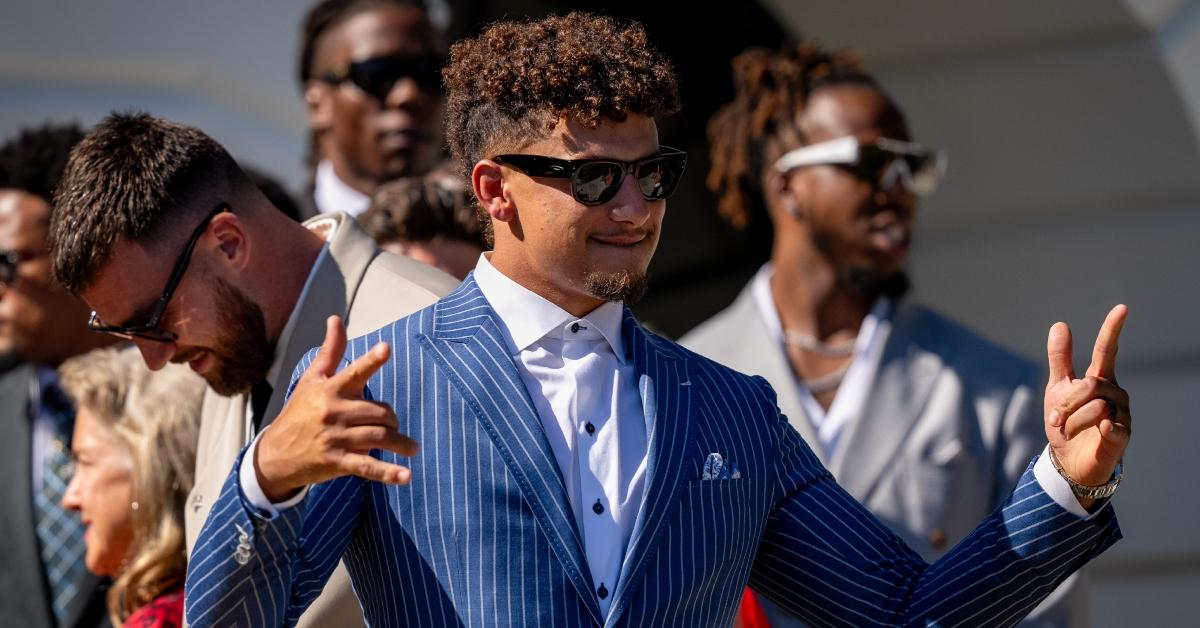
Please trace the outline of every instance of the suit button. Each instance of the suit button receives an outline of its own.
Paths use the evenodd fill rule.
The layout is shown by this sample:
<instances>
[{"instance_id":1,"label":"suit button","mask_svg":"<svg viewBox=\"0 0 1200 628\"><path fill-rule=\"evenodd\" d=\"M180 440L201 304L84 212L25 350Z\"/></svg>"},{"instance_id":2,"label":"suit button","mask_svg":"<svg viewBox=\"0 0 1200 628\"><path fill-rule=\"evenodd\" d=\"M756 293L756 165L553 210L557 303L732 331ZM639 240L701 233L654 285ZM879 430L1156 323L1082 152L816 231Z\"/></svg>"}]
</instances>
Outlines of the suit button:
<instances>
[{"instance_id":1,"label":"suit button","mask_svg":"<svg viewBox=\"0 0 1200 628\"><path fill-rule=\"evenodd\" d=\"M603 513L605 509L601 503L600 499L597 499L592 508L595 514L599 515Z\"/></svg>"},{"instance_id":2,"label":"suit button","mask_svg":"<svg viewBox=\"0 0 1200 628\"><path fill-rule=\"evenodd\" d=\"M595 431L595 427L593 423L587 422L585 426L585 430L589 435L593 435Z\"/></svg>"},{"instance_id":3,"label":"suit button","mask_svg":"<svg viewBox=\"0 0 1200 628\"><path fill-rule=\"evenodd\" d=\"M609 593L607 589L602 582L597 591L598 597L603 600L607 598Z\"/></svg>"}]
</instances>

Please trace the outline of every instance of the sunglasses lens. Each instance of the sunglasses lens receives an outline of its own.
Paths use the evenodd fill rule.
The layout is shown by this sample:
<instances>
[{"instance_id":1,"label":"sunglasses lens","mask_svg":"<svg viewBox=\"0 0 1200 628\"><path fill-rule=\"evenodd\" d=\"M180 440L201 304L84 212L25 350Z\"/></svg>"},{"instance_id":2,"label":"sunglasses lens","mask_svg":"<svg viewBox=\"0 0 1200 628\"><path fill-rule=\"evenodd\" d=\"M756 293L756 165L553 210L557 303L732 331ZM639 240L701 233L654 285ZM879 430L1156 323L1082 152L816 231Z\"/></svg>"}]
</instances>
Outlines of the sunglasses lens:
<instances>
[{"instance_id":1,"label":"sunglasses lens","mask_svg":"<svg viewBox=\"0 0 1200 628\"><path fill-rule=\"evenodd\" d=\"M640 190L647 200L660 200L669 197L675 190L683 171L685 163L684 159L676 157L659 157L642 162L637 171L637 179Z\"/></svg>"},{"instance_id":2,"label":"sunglasses lens","mask_svg":"<svg viewBox=\"0 0 1200 628\"><path fill-rule=\"evenodd\" d=\"M18 266L21 260L21 256L17 252L11 251L0 251L0 284L10 284L15 280Z\"/></svg>"},{"instance_id":3,"label":"sunglasses lens","mask_svg":"<svg viewBox=\"0 0 1200 628\"><path fill-rule=\"evenodd\" d=\"M941 174L937 153L930 152L914 153L899 152L872 146L864 146L860 152L858 163L851 167L852 172L864 181L876 183L886 189L900 183L910 193L920 195L930 194L935 189Z\"/></svg>"},{"instance_id":4,"label":"sunglasses lens","mask_svg":"<svg viewBox=\"0 0 1200 628\"><path fill-rule=\"evenodd\" d=\"M348 71L347 77L364 92L379 100L384 100L397 82L404 78L412 78L422 89L437 90L440 86L440 63L432 59L406 59L390 57L381 57L351 64Z\"/></svg>"},{"instance_id":5,"label":"sunglasses lens","mask_svg":"<svg viewBox=\"0 0 1200 628\"><path fill-rule=\"evenodd\" d=\"M623 176L623 170L619 164L610 162L592 162L581 165L574 174L572 185L574 197L581 203L591 205L603 203L611 199L615 194L621 183Z\"/></svg>"}]
</instances>

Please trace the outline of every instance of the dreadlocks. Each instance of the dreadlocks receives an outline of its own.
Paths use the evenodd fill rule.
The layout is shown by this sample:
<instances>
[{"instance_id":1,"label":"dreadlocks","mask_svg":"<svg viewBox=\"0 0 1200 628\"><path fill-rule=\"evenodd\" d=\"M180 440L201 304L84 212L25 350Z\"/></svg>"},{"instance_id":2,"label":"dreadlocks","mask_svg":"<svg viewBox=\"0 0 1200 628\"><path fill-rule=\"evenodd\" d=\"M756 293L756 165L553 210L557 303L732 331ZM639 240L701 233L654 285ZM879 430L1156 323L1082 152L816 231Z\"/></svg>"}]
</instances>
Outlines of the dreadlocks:
<instances>
[{"instance_id":1,"label":"dreadlocks","mask_svg":"<svg viewBox=\"0 0 1200 628\"><path fill-rule=\"evenodd\" d=\"M706 180L707 187L719 196L719 213L737 228L744 228L752 215L763 208L762 177L764 165L781 155L784 149L803 145L806 141L796 122L812 95L821 88L837 85L860 84L882 91L874 79L863 67L860 55L853 51L829 52L812 43L787 44L777 54L758 47L738 55L732 62L735 88L735 99L720 109L709 122L707 129L712 165Z\"/></svg>"}]
</instances>

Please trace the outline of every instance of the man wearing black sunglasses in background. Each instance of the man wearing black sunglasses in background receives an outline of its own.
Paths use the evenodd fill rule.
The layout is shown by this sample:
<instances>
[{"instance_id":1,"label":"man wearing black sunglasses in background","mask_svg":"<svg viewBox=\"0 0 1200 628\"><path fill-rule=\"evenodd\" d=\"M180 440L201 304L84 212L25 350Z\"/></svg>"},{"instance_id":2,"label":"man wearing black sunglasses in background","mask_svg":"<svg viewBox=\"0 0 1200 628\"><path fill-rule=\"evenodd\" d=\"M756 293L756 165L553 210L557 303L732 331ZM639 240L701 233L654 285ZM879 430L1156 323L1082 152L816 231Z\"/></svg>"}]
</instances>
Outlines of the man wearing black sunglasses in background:
<instances>
[{"instance_id":1,"label":"man wearing black sunglasses in background","mask_svg":"<svg viewBox=\"0 0 1200 628\"><path fill-rule=\"evenodd\" d=\"M356 217L368 208L370 197L380 184L400 177L425 175L437 161L442 144L440 70L444 60L444 44L419 0L327 0L314 6L304 20L299 62L299 78L311 133L312 194L303 200L313 202L306 215L342 211Z\"/></svg>"},{"instance_id":2,"label":"man wearing black sunglasses in background","mask_svg":"<svg viewBox=\"0 0 1200 628\"><path fill-rule=\"evenodd\" d=\"M0 435L0 476L6 488L0 493L0 625L39 628L86 628L108 623L100 580L85 569L84 527L77 513L63 509L60 503L70 475L70 445L75 413L57 383L56 366L64 360L116 340L86 331L87 305L52 280L46 238L53 210L51 194L67 162L70 149L84 136L74 125L49 125L27 130L0 147Z\"/></svg>"},{"instance_id":3,"label":"man wearing black sunglasses in background","mask_svg":"<svg viewBox=\"0 0 1200 628\"><path fill-rule=\"evenodd\" d=\"M195 128L137 113L110 115L79 143L64 175L49 233L54 274L69 291L82 295L94 310L88 328L134 341L152 370L169 362L189 364L210 386L203 403L194 486L185 509L185 530L190 548L240 448L280 411L294 364L307 348L321 341L326 316L340 315L360 334L428 304L455 286L454 278L410 259L381 252L355 221L341 212L297 224L273 206L219 144ZM362 624L362 613L345 580L334 578L302 625L349 627Z\"/></svg>"},{"instance_id":4,"label":"man wearing black sunglasses in background","mask_svg":"<svg viewBox=\"0 0 1200 628\"><path fill-rule=\"evenodd\" d=\"M906 264L920 195L931 192L943 171L943 156L911 142L903 113L853 55L831 53L813 45L792 45L776 53L752 50L735 60L737 95L709 124L714 168L708 182L720 196L722 211L736 224L765 209L775 227L772 257L731 306L681 339L684 345L740 371L765 377L777 391L781 410L845 488L929 561L940 557L973 530L977 522L1005 499L1031 459L1045 444L1038 403L1045 377L1034 364L984 339L907 296ZM1086 625L1086 599L1074 575L1029 616L1034 626ZM773 626L796 626L766 599L762 601ZM745 122L752 115L763 121L758 127Z\"/></svg>"}]
</instances>

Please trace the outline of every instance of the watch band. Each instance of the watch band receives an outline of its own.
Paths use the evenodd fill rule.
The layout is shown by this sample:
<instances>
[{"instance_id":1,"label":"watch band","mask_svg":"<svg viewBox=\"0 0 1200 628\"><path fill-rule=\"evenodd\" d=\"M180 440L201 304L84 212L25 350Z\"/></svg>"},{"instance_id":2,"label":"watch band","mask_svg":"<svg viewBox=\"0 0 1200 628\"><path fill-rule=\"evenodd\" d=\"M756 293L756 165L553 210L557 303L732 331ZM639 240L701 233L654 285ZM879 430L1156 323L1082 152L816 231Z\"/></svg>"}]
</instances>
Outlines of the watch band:
<instances>
[{"instance_id":1,"label":"watch band","mask_svg":"<svg viewBox=\"0 0 1200 628\"><path fill-rule=\"evenodd\" d=\"M1123 461L1118 463L1111 480L1104 485L1092 486L1080 484L1071 478L1062 467L1052 448L1048 448L1050 460L1055 469L1069 485L1075 496L1093 499L1106 499L1112 496L1121 482L1123 475Z\"/></svg>"}]
</instances>

